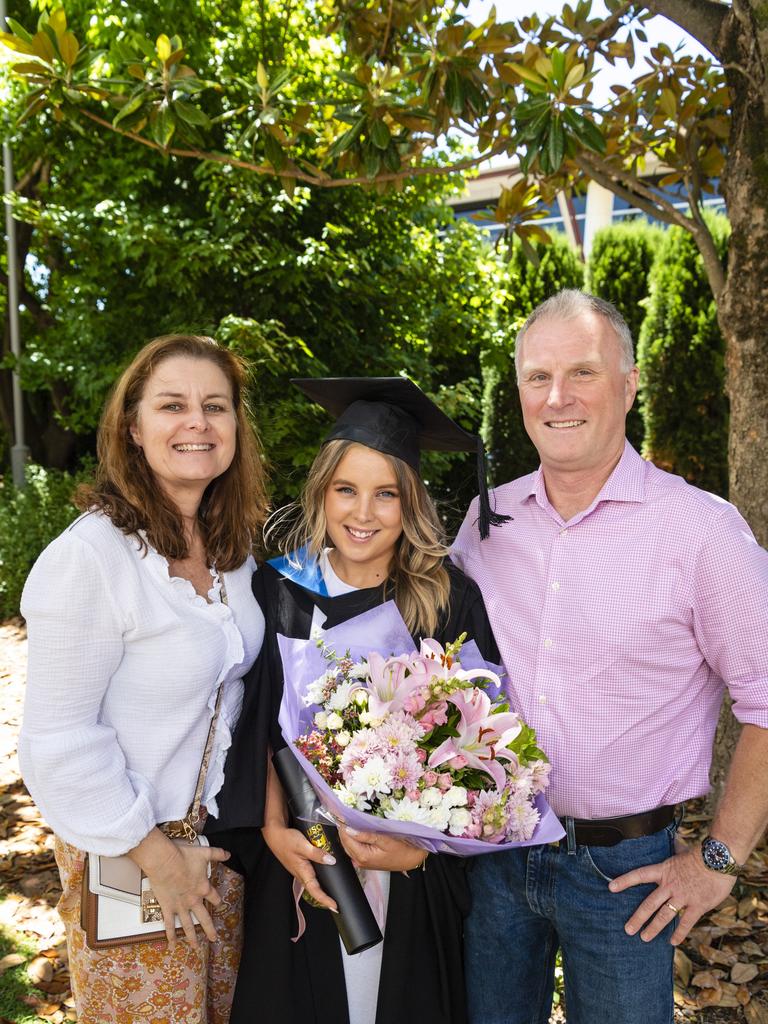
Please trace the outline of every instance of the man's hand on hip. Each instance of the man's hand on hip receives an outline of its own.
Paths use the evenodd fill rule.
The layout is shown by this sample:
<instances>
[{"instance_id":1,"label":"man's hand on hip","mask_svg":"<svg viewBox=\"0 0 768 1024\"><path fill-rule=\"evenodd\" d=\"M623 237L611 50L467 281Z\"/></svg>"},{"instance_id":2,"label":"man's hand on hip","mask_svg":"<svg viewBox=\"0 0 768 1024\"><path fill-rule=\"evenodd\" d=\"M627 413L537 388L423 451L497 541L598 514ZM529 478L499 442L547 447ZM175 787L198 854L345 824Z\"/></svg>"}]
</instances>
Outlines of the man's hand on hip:
<instances>
[{"instance_id":1,"label":"man's hand on hip","mask_svg":"<svg viewBox=\"0 0 768 1024\"><path fill-rule=\"evenodd\" d=\"M625 925L625 931L632 936L639 931L642 941L651 941L679 914L678 924L671 938L672 945L679 945L704 913L718 906L731 893L736 877L712 871L704 865L698 845L681 849L663 862L638 868L614 879L609 886L611 892L620 892L639 884L656 884L656 889L648 895Z\"/></svg>"}]
</instances>

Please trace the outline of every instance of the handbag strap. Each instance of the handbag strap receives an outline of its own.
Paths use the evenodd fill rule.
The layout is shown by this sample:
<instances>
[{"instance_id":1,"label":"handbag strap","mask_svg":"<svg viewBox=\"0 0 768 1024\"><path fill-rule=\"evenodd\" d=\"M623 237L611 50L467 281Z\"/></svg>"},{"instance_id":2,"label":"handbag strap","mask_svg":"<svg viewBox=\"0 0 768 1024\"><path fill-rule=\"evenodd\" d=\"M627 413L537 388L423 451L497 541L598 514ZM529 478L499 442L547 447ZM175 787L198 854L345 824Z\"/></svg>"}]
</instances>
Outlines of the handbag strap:
<instances>
[{"instance_id":1,"label":"handbag strap","mask_svg":"<svg viewBox=\"0 0 768 1024\"><path fill-rule=\"evenodd\" d=\"M163 823L158 826L164 833L172 838L182 838L191 843L196 842L198 835L197 826L200 821L200 812L202 797L213 747L213 743L223 695L223 679L218 687L214 711L212 716L197 778L193 799L185 816L181 819ZM228 604L225 582L222 574L219 578L220 588L220 599L223 604Z\"/></svg>"}]
</instances>

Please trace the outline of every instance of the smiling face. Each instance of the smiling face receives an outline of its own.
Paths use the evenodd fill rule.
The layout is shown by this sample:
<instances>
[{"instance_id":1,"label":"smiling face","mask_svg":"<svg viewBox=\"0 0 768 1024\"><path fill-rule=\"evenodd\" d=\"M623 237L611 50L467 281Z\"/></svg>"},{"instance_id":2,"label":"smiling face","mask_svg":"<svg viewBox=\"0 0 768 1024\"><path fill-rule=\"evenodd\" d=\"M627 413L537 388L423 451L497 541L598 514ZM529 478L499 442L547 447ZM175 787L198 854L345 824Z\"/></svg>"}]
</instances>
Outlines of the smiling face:
<instances>
[{"instance_id":1,"label":"smiling face","mask_svg":"<svg viewBox=\"0 0 768 1024\"><path fill-rule=\"evenodd\" d=\"M624 446L625 420L637 390L637 369L623 370L621 348L611 325L601 316L588 312L567 320L551 317L535 322L524 336L520 361L519 390L526 430L537 449L545 472L577 472L607 477L621 456Z\"/></svg>"},{"instance_id":2,"label":"smiling face","mask_svg":"<svg viewBox=\"0 0 768 1024\"><path fill-rule=\"evenodd\" d=\"M356 586L374 586L385 578L402 531L401 499L396 476L389 459L375 450L356 444L348 449L340 460L325 491L324 506L327 533L333 546L332 563L335 571L347 582Z\"/></svg>"},{"instance_id":3,"label":"smiling face","mask_svg":"<svg viewBox=\"0 0 768 1024\"><path fill-rule=\"evenodd\" d=\"M179 355L162 360L147 379L130 434L135 444L142 448L148 464L160 486L180 507L189 505L190 499L198 502L209 483L226 471L233 459L236 447L237 428L231 386L224 372L211 360Z\"/></svg>"}]
</instances>

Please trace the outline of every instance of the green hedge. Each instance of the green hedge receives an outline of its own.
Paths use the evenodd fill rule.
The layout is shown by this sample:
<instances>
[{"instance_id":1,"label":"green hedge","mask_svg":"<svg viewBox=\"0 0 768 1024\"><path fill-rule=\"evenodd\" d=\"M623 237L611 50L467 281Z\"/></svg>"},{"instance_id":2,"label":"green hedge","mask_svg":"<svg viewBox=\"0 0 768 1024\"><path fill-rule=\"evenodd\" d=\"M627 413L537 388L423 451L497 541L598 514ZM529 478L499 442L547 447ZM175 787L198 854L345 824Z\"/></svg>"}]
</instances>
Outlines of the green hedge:
<instances>
[{"instance_id":1,"label":"green hedge","mask_svg":"<svg viewBox=\"0 0 768 1024\"><path fill-rule=\"evenodd\" d=\"M539 266L530 264L517 242L512 248L508 266L507 303L502 312L505 330L500 340L483 353L483 432L489 456L489 477L497 485L533 471L538 465L538 455L524 429L514 369L514 339L517 331L532 310L549 296L564 288L582 288L584 280L583 265L563 235L555 235L552 244L542 251Z\"/></svg>"},{"instance_id":2,"label":"green hedge","mask_svg":"<svg viewBox=\"0 0 768 1024\"><path fill-rule=\"evenodd\" d=\"M664 234L662 230L642 220L609 226L596 233L590 253L586 271L586 290L614 304L628 324L636 347L645 315L650 286L649 275ZM639 450L643 447L644 425L638 399L627 417L627 438Z\"/></svg>"},{"instance_id":3,"label":"green hedge","mask_svg":"<svg viewBox=\"0 0 768 1024\"><path fill-rule=\"evenodd\" d=\"M15 488L9 476L0 476L0 621L18 613L20 599L26 577L39 554L78 514L70 499L78 482L90 474L90 467L76 475L31 465L26 470L27 486L23 489Z\"/></svg>"},{"instance_id":4,"label":"green hedge","mask_svg":"<svg viewBox=\"0 0 768 1024\"><path fill-rule=\"evenodd\" d=\"M728 402L725 393L724 343L717 324L716 307L704 271L702 259L689 233L675 226L666 231L652 271L648 312L639 338L638 353L641 376L641 409L645 424L644 455L660 467L680 475L697 486L727 498L728 484L727 446ZM716 216L710 222L723 260L730 226L725 216Z\"/></svg>"}]
</instances>

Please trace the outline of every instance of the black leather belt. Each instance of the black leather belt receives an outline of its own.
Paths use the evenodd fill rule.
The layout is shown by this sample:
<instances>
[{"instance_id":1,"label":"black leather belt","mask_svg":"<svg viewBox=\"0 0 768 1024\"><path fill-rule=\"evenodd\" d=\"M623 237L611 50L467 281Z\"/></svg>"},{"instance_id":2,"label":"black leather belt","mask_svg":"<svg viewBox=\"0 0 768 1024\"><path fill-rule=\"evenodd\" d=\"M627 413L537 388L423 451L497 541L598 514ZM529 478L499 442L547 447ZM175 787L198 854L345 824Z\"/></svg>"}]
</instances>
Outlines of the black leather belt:
<instances>
[{"instance_id":1,"label":"black leather belt","mask_svg":"<svg viewBox=\"0 0 768 1024\"><path fill-rule=\"evenodd\" d=\"M620 817L587 820L581 819L573 819L576 845L612 846L625 839L637 838L653 834L670 824L674 820L676 813L676 805L667 805L646 812ZM567 818L560 818L562 825L567 830Z\"/></svg>"}]
</instances>

